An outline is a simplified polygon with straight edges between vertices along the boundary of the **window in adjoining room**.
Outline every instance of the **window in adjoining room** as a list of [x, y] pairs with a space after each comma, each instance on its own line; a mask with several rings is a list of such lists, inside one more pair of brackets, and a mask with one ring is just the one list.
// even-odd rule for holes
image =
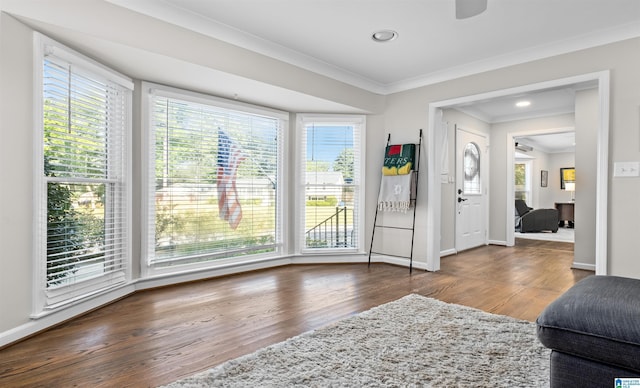
[[167, 87], [146, 84], [142, 93], [148, 93], [148, 167], [145, 245], [148, 271], [164, 272], [216, 266], [280, 254], [282, 246], [282, 190], [280, 186], [283, 166], [282, 161], [283, 134], [289, 114]]
[[298, 167], [300, 172], [298, 182], [300, 190], [298, 191], [299, 213], [299, 250], [308, 253], [333, 251], [346, 251], [357, 252], [362, 251], [363, 198], [364, 176], [364, 138], [366, 122], [364, 116], [322, 115], [300, 115], [298, 124], [299, 148]]
[[515, 199], [519, 199], [523, 200], [528, 203], [531, 203], [533, 199], [531, 195], [531, 175], [532, 163], [529, 159], [525, 161], [516, 161], [514, 167], [514, 177], [515, 195]]
[[131, 99], [132, 81], [44, 36], [36, 33], [36, 84], [40, 89], [36, 96], [36, 106], [39, 112], [36, 116], [36, 156], [38, 172], [36, 179], [36, 218], [35, 279], [36, 295], [33, 316], [37, 317], [47, 312], [125, 284], [129, 278], [130, 263], [129, 232], [129, 150]]

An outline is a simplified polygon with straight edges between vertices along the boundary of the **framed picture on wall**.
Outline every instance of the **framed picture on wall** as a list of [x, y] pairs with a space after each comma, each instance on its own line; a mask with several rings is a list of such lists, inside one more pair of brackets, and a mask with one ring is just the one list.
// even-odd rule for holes
[[541, 187], [547, 187], [548, 185], [548, 171], [546, 170], [541, 170]]

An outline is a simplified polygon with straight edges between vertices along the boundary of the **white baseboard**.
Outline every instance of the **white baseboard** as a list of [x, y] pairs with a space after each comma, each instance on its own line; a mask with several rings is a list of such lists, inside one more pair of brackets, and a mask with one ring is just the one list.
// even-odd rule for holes
[[[368, 263], [368, 254], [353, 254], [348, 256], [336, 254], [337, 255], [316, 255], [312, 256], [306, 255], [295, 256], [291, 258], [292, 264], [325, 264], [348, 263]], [[372, 257], [372, 263], [373, 261], [373, 255]]]
[[451, 249], [444, 250], [440, 252], [440, 257], [443, 257], [457, 254], [457, 250], [455, 248], [451, 248]]
[[[452, 249], [447, 249], [440, 252], [440, 256], [442, 257], [456, 254], [458, 253], [456, 249], [454, 248], [450, 248]], [[504, 241], [493, 240], [489, 240], [486, 245], [496, 245], [507, 246], [507, 243]]]
[[187, 282], [200, 280], [250, 271], [271, 268], [291, 264], [292, 262], [291, 257], [281, 257], [283, 258], [257, 260], [253, 262], [243, 263], [236, 263], [203, 270], [196, 270], [180, 273], [166, 274], [150, 277], [138, 279], [135, 282], [136, 290], [142, 290]]
[[574, 269], [579, 269], [583, 270], [594, 271], [595, 273], [596, 268], [595, 264], [590, 264], [573, 262], [571, 268]]
[[489, 240], [488, 243], [489, 245], [493, 245], [508, 246], [508, 245], [506, 241], [494, 240]]
[[[312, 256], [304, 255], [293, 257], [291, 262], [294, 264], [324, 264], [347, 263], [368, 263], [369, 258], [367, 253], [347, 256], [341, 255], [322, 255]], [[371, 254], [371, 263], [384, 263], [401, 266], [409, 267], [410, 263], [409, 259], [379, 254]], [[425, 262], [418, 261], [414, 258], [412, 265], [413, 268], [427, 270]]]
[[[380, 254], [375, 254], [377, 255], [372, 255], [372, 262], [385, 263], [394, 265], [403, 266], [408, 268], [410, 265], [409, 259], [405, 258], [384, 255]], [[418, 269], [427, 270], [427, 266], [426, 262], [418, 261], [414, 258], [412, 265], [413, 269]]]

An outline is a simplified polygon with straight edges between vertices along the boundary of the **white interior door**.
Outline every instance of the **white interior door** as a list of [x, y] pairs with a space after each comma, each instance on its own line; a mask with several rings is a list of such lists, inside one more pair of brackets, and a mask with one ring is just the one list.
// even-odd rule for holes
[[487, 241], [487, 186], [486, 181], [489, 163], [487, 141], [486, 137], [456, 127], [456, 235], [455, 244], [457, 252], [482, 245], [486, 245]]

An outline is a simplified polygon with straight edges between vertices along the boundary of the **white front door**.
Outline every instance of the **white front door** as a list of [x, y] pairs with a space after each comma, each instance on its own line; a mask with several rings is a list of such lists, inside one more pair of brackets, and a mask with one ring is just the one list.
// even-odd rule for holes
[[455, 244], [456, 250], [460, 251], [487, 244], [487, 175], [489, 163], [487, 141], [486, 137], [462, 129], [456, 128], [456, 236]]

